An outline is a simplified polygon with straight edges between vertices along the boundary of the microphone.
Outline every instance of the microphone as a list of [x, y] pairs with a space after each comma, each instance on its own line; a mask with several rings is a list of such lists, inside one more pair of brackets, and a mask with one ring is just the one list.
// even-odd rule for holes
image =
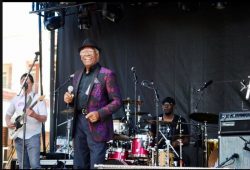
[[228, 159], [231, 160], [229, 159], [239, 158], [239, 154], [235, 153]]
[[247, 101], [249, 99], [250, 93], [250, 80], [249, 83], [247, 86], [246, 99]]
[[250, 152], [250, 148], [246, 145], [242, 148], [245, 150]]
[[71, 78], [75, 77], [74, 76], [74, 74], [72, 74], [68, 77]]
[[134, 80], [134, 81], [137, 85], [137, 78], [136, 71], [135, 67], [131, 67], [131, 71], [133, 72]]
[[40, 52], [35, 52], [35, 55], [40, 55]]
[[[68, 88], [68, 93], [70, 93], [70, 95], [73, 91], [73, 86], [68, 86], [67, 90]], [[69, 103], [67, 103], [67, 108], [69, 108]]]
[[154, 84], [154, 82], [153, 81], [143, 80], [141, 83], [142, 86], [148, 87], [149, 85], [153, 86]]
[[228, 158], [226, 158], [226, 160], [218, 165], [216, 168], [220, 168], [221, 167], [226, 163], [231, 160], [237, 158], [235, 159], [239, 158], [239, 154], [237, 153], [235, 153]]
[[73, 86], [68, 86], [68, 92], [71, 94], [73, 91]]
[[133, 73], [137, 71], [136, 70], [135, 67], [131, 67], [131, 70]]
[[213, 80], [208, 80], [210, 81], [203, 83], [205, 84], [196, 91], [198, 92], [202, 91], [206, 88], [211, 84], [213, 83]]

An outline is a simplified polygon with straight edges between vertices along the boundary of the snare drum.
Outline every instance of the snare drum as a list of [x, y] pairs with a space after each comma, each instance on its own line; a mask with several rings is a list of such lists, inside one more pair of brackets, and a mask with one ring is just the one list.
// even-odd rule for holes
[[149, 155], [148, 147], [149, 143], [149, 136], [146, 134], [137, 134], [132, 141], [131, 148], [131, 153], [132, 157], [136, 157], [147, 158]]

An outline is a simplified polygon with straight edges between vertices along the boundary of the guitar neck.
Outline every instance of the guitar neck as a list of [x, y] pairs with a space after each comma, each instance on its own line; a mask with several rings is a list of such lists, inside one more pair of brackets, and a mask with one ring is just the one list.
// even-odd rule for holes
[[38, 100], [36, 100], [29, 108], [33, 109], [33, 108], [38, 102]]

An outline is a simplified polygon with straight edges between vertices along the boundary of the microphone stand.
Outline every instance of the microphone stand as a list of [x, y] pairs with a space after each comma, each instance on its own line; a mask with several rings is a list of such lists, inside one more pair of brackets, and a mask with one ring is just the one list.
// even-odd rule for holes
[[137, 80], [136, 71], [133, 71], [134, 81], [134, 115], [135, 115], [134, 120], [135, 130], [135, 134], [137, 131], [137, 101], [136, 103], [137, 96]]
[[[55, 105], [56, 105], [55, 111], [56, 115], [55, 122], [56, 120], [55, 125], [56, 125], [55, 128], [56, 126], [55, 131], [55, 137], [57, 137], [57, 124], [58, 110], [59, 107], [58, 104], [59, 106], [58, 102], [58, 98], [60, 89], [66, 85], [71, 79], [71, 77], [69, 77], [66, 81], [57, 88], [55, 89], [54, 94], [54, 98], [56, 101]], [[56, 140], [54, 140], [54, 152], [57, 150], [55, 150], [56, 148]]]
[[231, 155], [228, 159], [227, 157], [225, 161], [224, 161], [215, 168], [220, 168], [224, 165], [231, 160], [239, 157], [238, 154], [233, 153], [235, 154]]
[[158, 148], [158, 144], [159, 128], [159, 113], [158, 109], [159, 105], [159, 96], [156, 88], [153, 86], [154, 93], [155, 97], [155, 105], [156, 121], [156, 166], [160, 165], [159, 164], [158, 159], [159, 159], [158, 157], [159, 153]]
[[198, 106], [204, 94], [204, 91], [202, 90], [200, 95], [199, 96], [198, 100], [195, 106], [194, 111], [197, 112], [198, 110]]
[[[170, 157], [169, 156], [169, 145], [173, 151], [176, 155], [176, 156], [180, 158], [180, 156], [173, 147], [170, 142], [171, 141], [167, 139], [165, 135], [160, 131], [162, 130], [159, 130], [160, 134], [162, 135], [165, 140], [165, 142], [167, 146], [167, 150], [168, 154], [167, 152], [168, 157], [168, 161]], [[169, 165], [169, 164], [168, 163], [168, 165]]]
[[25, 152], [24, 154], [25, 150], [25, 142], [26, 128], [26, 124], [27, 118], [26, 114], [27, 102], [26, 103], [27, 97], [27, 92], [28, 84], [25, 82], [23, 85], [25, 93], [25, 97], [24, 101], [25, 99], [23, 111], [25, 115], [24, 114], [23, 123], [23, 138], [22, 153], [22, 168], [24, 168]]
[[149, 82], [145, 80], [143, 80], [141, 84], [143, 85], [141, 86], [144, 86], [150, 89], [153, 89], [155, 98], [155, 105], [156, 121], [156, 166], [158, 166], [159, 165], [158, 158], [159, 160], [158, 155], [159, 155], [158, 148], [158, 141], [159, 131], [158, 133], [159, 129], [159, 113], [158, 109], [159, 105], [159, 95], [156, 88], [155, 89], [154, 84], [155, 83], [151, 82], [150, 86], [144, 83]]
[[25, 78], [20, 91], [18, 95], [19, 96], [23, 88], [24, 88], [25, 99], [24, 104], [23, 113], [24, 111], [23, 124], [23, 138], [22, 153], [22, 165], [23, 167], [21, 168], [24, 168], [24, 164], [25, 152], [25, 145], [26, 131], [26, 127], [27, 117], [26, 113], [27, 103], [27, 91], [28, 87], [27, 80], [30, 73], [36, 61], [38, 61], [38, 57], [39, 53], [36, 52], [35, 55], [36, 55], [33, 62], [32, 67], [31, 65], [30, 69]]

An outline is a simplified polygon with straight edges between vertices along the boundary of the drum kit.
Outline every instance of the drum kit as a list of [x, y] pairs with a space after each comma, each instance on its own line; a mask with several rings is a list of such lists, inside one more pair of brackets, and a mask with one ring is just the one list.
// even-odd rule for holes
[[[159, 129], [159, 133], [163, 136], [167, 147], [163, 149], [158, 149], [154, 144], [154, 140], [149, 130], [150, 125], [155, 124], [157, 120], [152, 120], [150, 119], [145, 121], [147, 125], [144, 127], [141, 126], [141, 117], [148, 114], [148, 112], [141, 112], [140, 108], [143, 102], [139, 100], [138, 101], [127, 99], [122, 101], [125, 106], [126, 117], [125, 121], [119, 119], [113, 120], [114, 134], [113, 139], [107, 143], [109, 148], [106, 151], [106, 162], [109, 162], [118, 161], [118, 164], [141, 165], [145, 165], [154, 166], [156, 165], [168, 167], [175, 167], [181, 165], [175, 160], [182, 160], [182, 144], [180, 140], [180, 150], [179, 155], [175, 150], [168, 139], [164, 135]], [[202, 131], [204, 151], [204, 166], [206, 167], [215, 161], [218, 155], [218, 140], [212, 140], [207, 138], [207, 123], [212, 124], [218, 123], [218, 117], [216, 114], [208, 113], [190, 113], [190, 119], [202, 123]], [[69, 115], [73, 114], [73, 109], [67, 109], [62, 111], [62, 113], [67, 115], [68, 120], [58, 125], [58, 126], [62, 126], [63, 124], [67, 124], [67, 132], [66, 137], [57, 139], [57, 152], [67, 154], [69, 159], [73, 156], [73, 149], [72, 142], [70, 142], [70, 135], [71, 123], [73, 119], [68, 116]], [[190, 137], [190, 135], [181, 134], [181, 127], [180, 129], [180, 134], [171, 137], [176, 139], [181, 139], [185, 137]], [[137, 126], [131, 126], [131, 117], [135, 116], [137, 117], [135, 124]], [[135, 104], [136, 105], [138, 112], [131, 112], [130, 106]], [[163, 124], [167, 122], [159, 120], [159, 124]], [[180, 122], [182, 124], [192, 124], [188, 123]], [[216, 156], [211, 157], [212, 154]], [[158, 160], [156, 158], [158, 154]]]
[[[150, 125], [155, 124], [155, 120], [149, 120], [145, 119], [147, 125], [143, 127], [140, 120], [142, 116], [147, 115], [147, 112], [141, 112], [139, 108], [137, 114], [136, 112], [137, 118], [136, 126], [131, 126], [130, 118], [133, 118], [135, 113], [130, 110], [131, 105], [135, 104], [139, 107], [144, 103], [141, 101], [136, 101], [127, 99], [122, 101], [125, 105], [126, 119], [124, 122], [121, 120], [113, 120], [114, 131], [114, 135], [113, 140], [109, 141], [108, 144], [109, 146], [107, 150], [106, 157], [107, 162], [113, 160], [120, 161], [121, 164], [144, 165], [153, 165], [151, 166], [157, 165], [156, 160], [157, 154], [157, 150], [154, 144], [154, 140], [149, 130]], [[158, 162], [159, 166], [177, 166], [177, 162], [173, 159], [180, 156], [174, 149], [167, 138], [162, 134], [164, 137], [167, 145], [167, 149], [158, 149], [159, 154], [158, 155]], [[180, 139], [184, 137], [188, 137], [189, 135], [180, 135], [173, 137]], [[160, 125], [161, 124], [167, 123], [163, 121], [159, 121]]]

